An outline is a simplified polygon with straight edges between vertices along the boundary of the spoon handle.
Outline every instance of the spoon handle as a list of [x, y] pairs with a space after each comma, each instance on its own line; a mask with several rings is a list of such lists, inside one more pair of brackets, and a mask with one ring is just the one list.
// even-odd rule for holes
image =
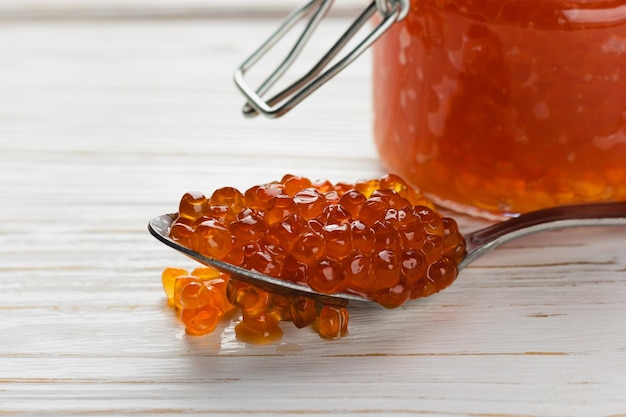
[[476, 231], [465, 235], [467, 254], [459, 265], [460, 270], [471, 263], [479, 257], [508, 241], [531, 234], [540, 232], [568, 227], [599, 226], [613, 226], [626, 225], [626, 201], [622, 202], [602, 203], [554, 207], [522, 214], [517, 217]]

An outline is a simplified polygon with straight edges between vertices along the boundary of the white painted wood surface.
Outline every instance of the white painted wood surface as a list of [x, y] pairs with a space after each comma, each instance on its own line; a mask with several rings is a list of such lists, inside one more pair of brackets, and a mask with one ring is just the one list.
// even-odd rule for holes
[[[193, 267], [193, 263], [156, 242], [145, 230], [150, 217], [174, 210], [181, 194], [191, 189], [209, 192], [222, 185], [249, 186], [290, 172], [337, 181], [376, 176], [383, 172], [372, 144], [370, 129], [369, 65], [366, 57], [283, 120], [244, 120], [238, 112], [242, 101], [231, 81], [231, 72], [252, 48], [250, 41], [270, 32], [277, 22], [272, 19], [182, 19], [136, 20], [28, 19], [25, 13], [18, 19], [5, 18], [0, 24], [0, 300], [0, 415], [308, 415], [559, 416], [626, 416], [626, 228], [602, 228], [566, 230], [524, 238], [497, 250], [462, 272], [456, 284], [442, 293], [393, 311], [356, 305], [351, 311], [350, 334], [340, 341], [326, 342], [311, 331], [286, 326], [281, 344], [254, 347], [236, 342], [231, 324], [206, 337], [188, 337], [167, 306], [160, 285], [160, 273], [165, 266]], [[457, 216], [466, 231], [485, 225], [486, 221]], [[26, 4], [21, 1], [5, 1], [5, 7]]]
[[[48, 19], [108, 19], [131, 18], [135, 19], [148, 18], [170, 19], [175, 18], [196, 19], [213, 18], [227, 14], [235, 14], [240, 17], [260, 17], [275, 14], [284, 15], [305, 2], [301, 0], [182, 0], [175, 1], [165, 0], [14, 0], [1, 0], [0, 5], [0, 19], [24, 19], [29, 20]], [[362, 9], [372, 0], [338, 0], [332, 5], [331, 13], [340, 14], [355, 13]]]

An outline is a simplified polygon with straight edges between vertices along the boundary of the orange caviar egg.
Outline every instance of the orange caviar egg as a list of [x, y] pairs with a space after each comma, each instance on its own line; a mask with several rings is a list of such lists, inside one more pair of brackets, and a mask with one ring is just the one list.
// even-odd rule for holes
[[[421, 279], [426, 276], [428, 265], [425, 257], [422, 251], [409, 249], [403, 252], [400, 258], [401, 266], [401, 273], [407, 284], [412, 285]], [[413, 298], [417, 298], [419, 296], [417, 292]]]
[[366, 296], [368, 292], [373, 286], [374, 276], [372, 273], [372, 262], [371, 257], [361, 252], [354, 251], [343, 260], [343, 267], [346, 283], [346, 287], [351, 289], [351, 292], [362, 296]]
[[267, 314], [279, 321], [287, 321], [291, 320], [290, 309], [290, 300], [285, 296], [277, 294], [270, 293], [270, 299], [267, 310]]
[[357, 216], [363, 204], [367, 199], [365, 195], [355, 189], [350, 189], [343, 194], [340, 198], [338, 202], [353, 218]]
[[217, 190], [211, 195], [210, 200], [210, 205], [220, 207], [226, 207], [231, 210], [235, 213], [237, 213], [244, 208], [245, 202], [243, 194], [238, 190], [232, 187], [224, 187]]
[[333, 185], [329, 180], [325, 179], [319, 179], [312, 182], [312, 187], [323, 193], [326, 193], [332, 191], [336, 191], [336, 186]]
[[238, 339], [244, 342], [259, 344], [269, 343], [277, 341], [282, 338], [283, 332], [279, 325], [279, 321], [270, 315], [258, 315], [260, 316], [248, 317], [244, 317], [241, 322], [235, 326], [235, 332]]
[[316, 304], [312, 299], [301, 296], [296, 296], [291, 299], [289, 303], [289, 317], [297, 328], [302, 328], [313, 324], [317, 316]]
[[234, 220], [236, 215], [235, 211], [231, 208], [227, 206], [221, 205], [211, 205], [209, 213], [210, 218], [217, 220], [220, 224], [227, 224]]
[[437, 260], [443, 255], [443, 237], [441, 236], [428, 234], [425, 240], [421, 250], [425, 256], [428, 264], [432, 264]]
[[203, 281], [211, 281], [212, 283], [218, 280], [225, 282], [223, 278], [221, 273], [216, 269], [211, 267], [198, 267], [193, 270], [191, 274], [196, 277]]
[[378, 179], [373, 179], [369, 180], [361, 180], [356, 182], [354, 186], [355, 189], [362, 194], [367, 198], [369, 198], [373, 192], [380, 188], [380, 183]]
[[191, 275], [181, 275], [175, 278], [174, 285], [174, 294], [173, 298], [174, 306], [178, 309], [182, 309], [181, 295], [184, 289], [188, 284], [197, 282], [199, 279]]
[[402, 246], [406, 249], [420, 250], [423, 247], [427, 234], [420, 219], [411, 219], [400, 224], [397, 229], [401, 239], [402, 239]]
[[293, 251], [292, 255], [299, 261], [308, 265], [316, 259], [320, 258], [325, 252], [325, 245], [324, 240], [321, 234], [313, 232], [308, 232], [301, 235], [295, 243], [293, 247]]
[[371, 226], [374, 233], [373, 250], [383, 250], [400, 251], [402, 244], [402, 240], [399, 232], [391, 223], [385, 220], [382, 221], [378, 220]]
[[331, 339], [335, 339], [346, 335], [348, 330], [348, 312], [346, 308], [327, 305], [322, 308], [319, 317], [318, 328], [319, 334], [324, 338]]
[[227, 296], [230, 302], [249, 315], [258, 315], [265, 311], [270, 298], [270, 294], [254, 286], [237, 280], [230, 280], [227, 292]]
[[191, 237], [193, 234], [194, 228], [190, 225], [185, 223], [185, 219], [178, 217], [172, 225], [170, 229], [169, 235], [171, 238], [184, 246], [191, 246]]
[[392, 190], [402, 196], [405, 196], [410, 188], [404, 180], [398, 176], [393, 174], [389, 174], [382, 177], [379, 181], [379, 189]]
[[204, 307], [210, 305], [216, 308], [221, 312], [226, 312], [233, 308], [227, 299], [225, 293], [225, 288], [222, 286], [217, 286], [212, 283], [205, 283], [198, 281], [194, 282], [191, 282], [184, 286], [180, 294], [180, 303], [183, 309], [195, 309]]
[[168, 298], [168, 303], [177, 310], [181, 321], [185, 326], [187, 333], [195, 335], [207, 334], [213, 331], [225, 313], [230, 311], [234, 308], [226, 298], [226, 287], [229, 277], [212, 268], [195, 268], [190, 275], [185, 269], [177, 268], [166, 268], [162, 274], [163, 286]]
[[267, 275], [276, 277], [280, 276], [282, 266], [282, 262], [281, 262], [267, 250], [260, 250], [252, 253], [244, 259], [243, 266], [247, 269]]
[[[304, 177], [286, 175], [278, 182], [251, 187], [243, 193], [231, 187], [219, 188], [207, 199], [199, 193], [186, 193], [179, 204], [181, 210], [171, 227], [170, 236], [207, 256], [270, 276], [308, 286], [315, 291], [328, 294], [343, 292], [355, 294], [375, 301], [387, 308], [395, 308], [412, 299], [429, 296], [449, 286], [457, 276], [457, 266], [465, 254], [465, 242], [455, 221], [441, 216], [424, 196], [397, 176], [387, 175], [379, 179], [333, 184], [328, 181], [312, 181]], [[169, 302], [179, 310], [181, 319], [192, 334], [200, 334], [213, 327], [213, 309], [219, 317], [236, 307], [242, 312], [242, 319], [236, 328], [236, 335], [246, 341], [266, 342], [282, 335], [278, 322], [291, 320], [298, 329], [315, 323], [321, 337], [332, 339], [346, 334], [348, 315], [344, 308], [324, 306], [318, 311], [316, 302], [305, 297], [284, 297], [234, 279], [230, 280], [212, 268], [199, 268], [190, 275], [185, 270], [167, 269], [161, 277]]]
[[351, 235], [349, 225], [347, 224], [330, 224], [325, 226], [324, 227], [324, 238], [325, 242], [326, 256], [331, 259], [340, 260], [344, 258], [351, 253], [352, 249]]
[[194, 335], [203, 335], [212, 332], [217, 326], [221, 318], [222, 314], [216, 307], [209, 305], [193, 309], [183, 308], [180, 313], [181, 320], [185, 326], [187, 333]]
[[306, 221], [296, 214], [289, 214], [280, 221], [275, 223], [271, 226], [268, 229], [265, 236], [267, 243], [281, 247], [288, 252], [291, 252], [298, 238], [308, 231], [308, 225]]
[[256, 242], [263, 236], [267, 228], [267, 226], [262, 216], [254, 210], [244, 210], [237, 215], [238, 219], [234, 221], [228, 226], [233, 239], [235, 239], [240, 242]]
[[384, 249], [372, 255], [372, 270], [374, 277], [374, 284], [373, 288], [375, 293], [376, 292], [381, 289], [389, 288], [397, 285], [400, 279], [401, 268], [400, 259], [397, 253], [392, 250]]
[[442, 222], [444, 229], [444, 235], [443, 250], [444, 254], [453, 260], [455, 264], [458, 264], [463, 258], [465, 254], [465, 249], [466, 245], [465, 241], [459, 232], [457, 223], [453, 218], [443, 218]]
[[341, 265], [341, 264], [334, 260], [326, 258], [321, 258], [308, 267], [308, 285], [314, 290], [323, 293], [329, 294], [334, 293], [343, 292], [345, 288], [345, 279]]
[[317, 217], [321, 215], [326, 204], [324, 195], [314, 188], [309, 188], [300, 191], [294, 195], [293, 200], [298, 207], [303, 218], [309, 220]]
[[219, 259], [223, 258], [232, 249], [232, 236], [229, 230], [216, 220], [211, 219], [201, 222], [195, 229], [191, 239], [191, 245], [194, 250], [211, 257]]
[[457, 273], [457, 266], [454, 261], [446, 257], [442, 257], [430, 265], [428, 269], [427, 280], [427, 285], [423, 294], [424, 298], [439, 291], [439, 286], [449, 286], [456, 279]]
[[264, 219], [269, 226], [282, 221], [291, 215], [294, 215], [298, 213], [298, 207], [291, 197], [285, 194], [276, 196], [269, 200], [265, 214]]
[[284, 186], [281, 184], [267, 184], [265, 185], [258, 185], [249, 189], [244, 193], [245, 199], [245, 206], [251, 208], [258, 210], [266, 210], [269, 202], [274, 197], [284, 193]]
[[356, 250], [361, 251], [364, 253], [371, 253], [373, 250], [372, 242], [375, 240], [375, 233], [373, 229], [357, 218], [350, 223], [350, 228], [351, 232], [353, 249]]
[[411, 293], [411, 288], [404, 282], [400, 281], [395, 286], [387, 288], [382, 289], [377, 292], [374, 298], [376, 302], [387, 308], [395, 308], [396, 306], [404, 304], [410, 297]]
[[195, 309], [203, 306], [209, 303], [209, 299], [212, 294], [198, 279], [198, 281], [194, 280], [186, 283], [185, 285], [181, 287], [178, 297], [179, 301], [181, 307], [187, 309]]
[[297, 284], [306, 286], [308, 281], [308, 269], [307, 264], [298, 260], [292, 255], [285, 256], [285, 258], [281, 272], [280, 278], [291, 281]]
[[175, 303], [174, 299], [175, 297], [175, 285], [176, 279], [180, 276], [184, 276], [188, 275], [187, 269], [177, 268], [166, 268], [162, 273], [162, 285], [167, 297], [168, 303], [173, 306]]
[[[281, 181], [285, 188], [285, 192], [288, 196], [292, 197], [301, 190], [314, 187], [312, 181], [308, 178], [290, 175], [286, 175]], [[319, 190], [319, 188], [315, 187], [316, 188]]]
[[182, 197], [180, 201], [178, 213], [181, 219], [185, 219], [193, 221], [202, 215], [205, 210], [207, 201], [205, 196], [199, 192], [188, 192]]

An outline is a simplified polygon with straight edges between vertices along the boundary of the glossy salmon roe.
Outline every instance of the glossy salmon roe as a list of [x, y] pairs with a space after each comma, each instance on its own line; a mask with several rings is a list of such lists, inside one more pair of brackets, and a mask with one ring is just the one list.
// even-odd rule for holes
[[[252, 187], [243, 193], [231, 187], [219, 188], [208, 199], [199, 193], [186, 193], [181, 200], [179, 215], [172, 224], [170, 237], [205, 255], [271, 276], [308, 286], [316, 291], [329, 294], [343, 292], [366, 297], [388, 308], [398, 307], [408, 300], [428, 296], [449, 286], [457, 276], [457, 265], [465, 254], [465, 242], [453, 219], [441, 217], [423, 195], [394, 174], [378, 179], [359, 181], [354, 184], [315, 181], [287, 174], [281, 181]], [[344, 308], [325, 306], [319, 311], [313, 301], [304, 297], [286, 298], [231, 279], [226, 286], [207, 290], [206, 281], [197, 275], [188, 275], [172, 268], [164, 273], [163, 280], [170, 303], [184, 312], [181, 317], [192, 333], [202, 333], [213, 326], [214, 310], [233, 305], [241, 309], [243, 318], [236, 328], [237, 337], [244, 341], [265, 342], [279, 339], [282, 333], [278, 325], [279, 321], [291, 321], [299, 328], [315, 323], [321, 337], [332, 339], [346, 335], [348, 315]]]
[[373, 75], [374, 137], [383, 162], [424, 191], [450, 205], [485, 214], [513, 214], [557, 205], [626, 200], [626, 24], [624, 0], [559, 0], [537, 1], [469, 0], [411, 0], [410, 11], [404, 20], [395, 23], [373, 46]]
[[164, 290], [168, 299], [168, 304], [172, 305], [177, 311], [181, 320], [189, 334], [199, 335], [206, 334], [214, 330], [222, 317], [235, 307], [227, 300], [226, 291], [229, 276], [209, 267], [196, 269], [189, 274], [187, 270], [180, 268], [166, 268], [162, 274], [162, 281]]

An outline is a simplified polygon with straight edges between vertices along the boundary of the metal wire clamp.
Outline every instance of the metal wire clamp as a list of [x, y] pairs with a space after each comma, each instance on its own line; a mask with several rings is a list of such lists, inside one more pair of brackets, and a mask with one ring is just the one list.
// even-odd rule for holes
[[[237, 86], [247, 99], [242, 111], [245, 116], [254, 117], [260, 113], [270, 118], [276, 118], [282, 116], [349, 65], [374, 43], [396, 22], [405, 18], [410, 9], [410, 0], [373, 0], [367, 8], [362, 12], [324, 56], [304, 75], [273, 96], [266, 100], [262, 97], [284, 74], [296, 59], [315, 30], [330, 8], [334, 0], [310, 0], [308, 3], [291, 13], [273, 34], [236, 69], [234, 79]], [[284, 59], [261, 85], [256, 90], [247, 83], [244, 76], [265, 54], [299, 22], [308, 19], [301, 34]], [[382, 20], [351, 50], [347, 52], [335, 63], [330, 64], [377, 11]]]

